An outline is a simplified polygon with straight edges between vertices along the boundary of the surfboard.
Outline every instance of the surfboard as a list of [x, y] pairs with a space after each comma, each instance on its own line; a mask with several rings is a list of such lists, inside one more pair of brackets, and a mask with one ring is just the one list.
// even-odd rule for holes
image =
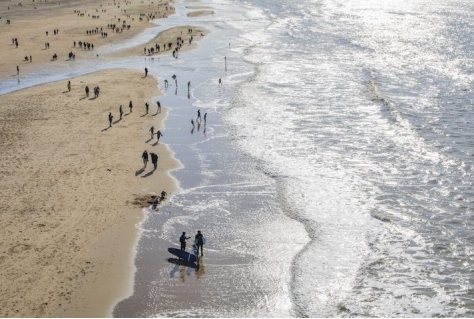
[[[206, 243], [206, 238], [205, 237], [201, 238], [203, 239], [203, 245], [207, 244]], [[196, 246], [197, 244], [197, 240], [195, 238], [194, 242]]]
[[191, 268], [198, 269], [199, 267], [196, 263], [192, 262], [189, 262], [185, 260], [176, 258], [168, 258], [167, 260], [168, 262], [176, 265], [189, 267]]
[[197, 257], [193, 254], [191, 254], [185, 251], [175, 248], [168, 248], [168, 251], [179, 258], [184, 260], [188, 262], [195, 262], [197, 261]]

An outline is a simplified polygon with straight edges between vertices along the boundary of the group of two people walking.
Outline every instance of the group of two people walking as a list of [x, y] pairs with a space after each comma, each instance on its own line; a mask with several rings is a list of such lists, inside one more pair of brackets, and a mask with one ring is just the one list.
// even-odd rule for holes
[[[199, 255], [199, 251], [201, 251], [201, 256], [203, 256], [203, 247], [205, 239], [201, 232], [199, 230], [195, 236], [196, 254], [197, 255]], [[181, 247], [181, 250], [186, 250], [186, 240], [192, 238], [186, 236], [186, 232], [183, 232], [179, 239]]]
[[142, 158], [144, 165], [143, 169], [144, 168], [148, 167], [147, 166], [149, 155], [150, 157], [155, 170], [157, 168], [158, 160], [158, 155], [154, 153], [147, 154], [149, 153], [145, 150], [142, 154]]

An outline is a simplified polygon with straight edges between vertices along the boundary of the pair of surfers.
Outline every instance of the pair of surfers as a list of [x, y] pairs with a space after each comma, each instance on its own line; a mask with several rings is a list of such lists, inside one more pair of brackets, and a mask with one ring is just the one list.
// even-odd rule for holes
[[[203, 256], [203, 246], [205, 242], [205, 239], [200, 230], [196, 233], [195, 238], [194, 244], [197, 256], [199, 255], [199, 251], [201, 251], [201, 256]], [[190, 237], [186, 237], [186, 232], [183, 232], [179, 239], [181, 246], [181, 250], [185, 251], [186, 249], [186, 240], [192, 238]]]

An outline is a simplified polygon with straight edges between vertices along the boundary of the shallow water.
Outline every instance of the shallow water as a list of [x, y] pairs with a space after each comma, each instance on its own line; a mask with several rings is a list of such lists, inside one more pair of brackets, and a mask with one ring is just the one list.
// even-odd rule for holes
[[[157, 213], [149, 212], [138, 251], [135, 295], [117, 304], [115, 316], [285, 317], [289, 316], [466, 317], [474, 316], [473, 269], [474, 258], [472, 165], [474, 128], [472, 106], [472, 4], [466, 0], [438, 2], [381, 1], [298, 1], [258, 0], [251, 3], [221, 0], [201, 3], [213, 7], [216, 15], [186, 20], [211, 30], [196, 50], [171, 58], [116, 60], [104, 64], [83, 64], [66, 73], [47, 73], [21, 80], [20, 86], [61, 79], [109, 67], [147, 68], [162, 79], [178, 75], [178, 90], [172, 85], [159, 100], [172, 108], [165, 126], [163, 142], [169, 145], [185, 167], [173, 173], [183, 190]], [[208, 239], [200, 272], [168, 264], [166, 247], [176, 246], [182, 230], [192, 235], [200, 228]], [[195, 118], [197, 109], [208, 113], [208, 122], [191, 132], [190, 118]], [[15, 82], [0, 82], [1, 94], [19, 87]], [[185, 11], [182, 4], [169, 26], [177, 24]], [[186, 85], [190, 79], [192, 86], [188, 99]], [[216, 86], [220, 77], [225, 85]]]
[[[237, 84], [245, 80], [252, 72], [252, 66], [234, 62], [239, 59], [238, 55], [230, 50], [227, 40], [234, 30], [216, 21], [221, 17], [208, 17], [199, 19], [212, 32], [200, 44], [198, 49], [182, 55], [168, 65], [161, 61], [148, 63], [152, 70], [156, 66], [163, 78], [170, 80], [170, 86], [159, 100], [164, 105], [170, 106], [171, 112], [165, 124], [163, 141], [168, 144], [185, 167], [173, 173], [183, 190], [172, 196], [169, 203], [162, 207], [158, 213], [149, 212], [138, 252], [135, 294], [117, 305], [113, 316], [123, 317], [148, 316], [261, 317], [287, 317], [291, 315], [291, 298], [289, 293], [291, 276], [290, 266], [293, 255], [309, 241], [302, 225], [284, 215], [280, 207], [286, 200], [280, 196], [278, 179], [262, 171], [258, 163], [237, 151], [232, 145], [232, 141], [239, 138], [230, 132], [221, 117], [222, 112], [229, 108], [229, 99]], [[193, 237], [198, 229], [206, 235], [205, 255], [201, 260], [201, 267], [198, 271], [168, 263], [166, 259], [172, 257], [165, 248], [179, 246], [178, 238], [183, 230]], [[196, 119], [197, 109], [207, 114], [207, 123], [196, 124], [194, 130], [189, 120]], [[173, 74], [178, 76], [178, 88], [170, 78]], [[225, 78], [223, 87], [218, 86], [219, 77]], [[224, 7], [215, 9], [230, 14], [230, 10]], [[188, 99], [187, 84], [191, 80], [191, 88]]]
[[474, 152], [472, 121], [472, 74], [470, 70], [472, 29], [470, 25], [472, 5], [469, 1], [423, 2], [395, 1], [386, 4], [375, 1], [263, 1], [252, 2], [256, 7], [248, 13], [249, 20], [259, 17], [268, 24], [261, 28], [250, 28], [255, 22], [232, 24], [246, 31], [240, 39], [246, 48], [242, 50], [244, 61], [255, 65], [255, 75], [242, 85], [232, 102], [234, 106], [224, 117], [244, 138], [235, 143], [246, 153], [256, 158], [272, 174], [282, 176], [283, 195], [299, 209], [285, 213], [304, 224], [312, 240], [293, 262], [292, 292], [296, 314], [306, 316], [473, 316], [473, 198], [472, 156]]

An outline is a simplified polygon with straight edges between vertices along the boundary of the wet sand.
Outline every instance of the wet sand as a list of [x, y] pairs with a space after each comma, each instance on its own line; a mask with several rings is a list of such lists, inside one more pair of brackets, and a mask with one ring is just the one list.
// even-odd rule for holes
[[[0, 317], [110, 317], [114, 304], [129, 295], [133, 286], [134, 256], [139, 234], [139, 225], [144, 219], [143, 208], [149, 206], [152, 195], [159, 195], [162, 190], [170, 194], [178, 191], [177, 182], [170, 175], [170, 171], [181, 167], [166, 144], [166, 133], [158, 145], [150, 136], [149, 127], [161, 128], [168, 112], [165, 104], [158, 115], [155, 100], [160, 96], [156, 78], [137, 70], [111, 69], [68, 79], [72, 84], [69, 92], [66, 80], [36, 86], [0, 96], [1, 145], [0, 150], [1, 180], [0, 213]], [[67, 60], [69, 51], [75, 53], [75, 60], [108, 59], [94, 52], [105, 45], [129, 40], [153, 24], [146, 17], [164, 18], [175, 10], [163, 1], [153, 4], [156, 8], [149, 8], [153, 1], [146, 1], [120, 6], [104, 1], [44, 1], [19, 5], [21, 1], [0, 2], [0, 79], [19, 77], [43, 69], [64, 72], [64, 66], [54, 63]], [[151, 163], [142, 171], [141, 153], [145, 150], [159, 154], [158, 170], [153, 171]], [[119, 17], [132, 25], [130, 29], [115, 33], [107, 29], [108, 24], [117, 23]], [[175, 43], [176, 29], [161, 35], [161, 40]], [[77, 48], [78, 41], [95, 43], [94, 51]], [[87, 35], [86, 30], [101, 29], [109, 34], [106, 38], [98, 34]], [[93, 89], [96, 85], [100, 87], [100, 96], [94, 99]], [[120, 56], [137, 55], [136, 50], [130, 50]], [[149, 114], [145, 114], [145, 102], [150, 104]], [[131, 113], [128, 106], [130, 99], [135, 107]], [[125, 113], [119, 121], [119, 105]], [[58, 55], [58, 61], [51, 61], [53, 52]], [[109, 111], [113, 116], [111, 128], [108, 119]], [[86, 84], [91, 90], [88, 98], [85, 93]], [[32, 62], [24, 60], [24, 56], [33, 57]], [[18, 47], [11, 41], [18, 38]], [[49, 49], [44, 48], [47, 41], [50, 45]], [[55, 24], [59, 32], [55, 35]]]

